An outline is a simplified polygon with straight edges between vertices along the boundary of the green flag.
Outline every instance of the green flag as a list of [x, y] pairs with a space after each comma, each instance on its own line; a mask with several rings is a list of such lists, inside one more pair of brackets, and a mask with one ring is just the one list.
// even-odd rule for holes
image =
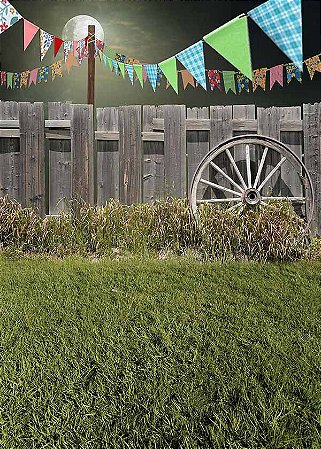
[[125, 78], [125, 67], [124, 63], [118, 62], [118, 65], [122, 74], [123, 78]]
[[137, 64], [133, 64], [134, 68], [135, 71], [140, 82], [141, 86], [142, 88], [144, 84], [143, 82], [142, 65]]
[[178, 79], [177, 66], [176, 57], [174, 56], [158, 64], [167, 79], [177, 94], [178, 94]]
[[247, 16], [239, 17], [232, 20], [215, 30], [203, 37], [204, 41], [212, 47], [240, 71], [252, 80], [252, 69], [250, 49]]
[[10, 72], [7, 72], [7, 88], [13, 88], [13, 76], [14, 74]]
[[231, 71], [223, 71], [222, 74], [223, 74], [223, 78], [225, 91], [227, 93], [229, 90], [230, 88], [236, 95], [235, 80], [235, 76], [234, 78], [235, 72]]
[[112, 62], [112, 59], [108, 57], [107, 56], [107, 59], [111, 72], [113, 68]]

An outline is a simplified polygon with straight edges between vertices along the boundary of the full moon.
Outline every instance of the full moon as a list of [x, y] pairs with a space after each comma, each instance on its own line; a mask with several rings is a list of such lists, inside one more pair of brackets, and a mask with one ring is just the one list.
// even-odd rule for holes
[[64, 27], [62, 34], [62, 39], [65, 41], [77, 41], [84, 38], [88, 36], [88, 25], [95, 25], [96, 38], [103, 42], [104, 40], [104, 32], [102, 27], [98, 21], [94, 18], [90, 16], [86, 15], [79, 15], [72, 18], [68, 21]]

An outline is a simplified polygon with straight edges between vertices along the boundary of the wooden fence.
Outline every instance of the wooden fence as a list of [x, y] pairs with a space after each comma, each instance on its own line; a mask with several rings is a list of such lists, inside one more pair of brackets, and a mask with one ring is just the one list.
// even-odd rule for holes
[[[43, 103], [0, 102], [0, 196], [8, 194], [24, 205], [36, 205], [41, 214], [58, 214], [64, 207], [63, 199], [78, 195], [91, 204], [103, 205], [110, 198], [116, 198], [125, 203], [148, 202], [168, 196], [186, 197], [194, 171], [201, 160], [217, 143], [235, 135], [255, 133], [273, 137], [288, 145], [303, 161], [311, 175], [316, 195], [316, 210], [313, 222], [313, 230], [321, 235], [321, 103], [292, 107], [257, 108], [253, 105], [218, 106], [190, 109], [182, 105], [148, 106], [129, 106], [98, 108], [94, 118], [92, 106], [66, 103], [48, 103], [48, 119], [45, 119]], [[284, 174], [289, 187], [296, 190], [291, 173]], [[94, 119], [97, 124], [94, 132]]]

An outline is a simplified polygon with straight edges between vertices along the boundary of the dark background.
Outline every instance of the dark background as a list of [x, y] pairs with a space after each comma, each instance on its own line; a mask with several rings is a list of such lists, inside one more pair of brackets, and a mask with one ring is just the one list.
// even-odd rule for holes
[[[148, 63], [160, 62], [198, 41], [206, 34], [242, 13], [248, 11], [265, 2], [248, 0], [177, 1], [143, 0], [120, 0], [116, 1], [102, 0], [68, 0], [12, 0], [11, 2], [24, 17], [48, 32], [61, 37], [64, 26], [69, 19], [80, 14], [85, 14], [96, 18], [101, 24], [105, 33], [105, 43], [116, 51]], [[178, 97], [171, 88], [165, 90], [165, 80], [155, 94], [147, 80], [143, 90], [137, 80], [133, 87], [127, 76], [125, 80], [117, 76], [97, 60], [96, 91], [96, 107], [131, 104], [185, 104], [190, 107], [220, 104], [239, 104], [254, 103], [259, 106], [269, 106], [296, 105], [321, 101], [321, 73], [316, 73], [312, 82], [305, 68], [302, 85], [295, 80], [282, 88], [276, 84], [271, 91], [258, 88], [255, 93], [227, 94], [216, 91], [205, 92], [201, 87], [194, 89], [190, 86], [184, 91], [180, 80]], [[70, 101], [83, 104], [86, 100], [87, 61], [80, 68], [72, 69], [71, 74], [52, 82], [50, 76], [48, 82], [25, 89], [12, 90], [0, 87], [1, 100], [32, 101]], [[0, 35], [1, 69], [8, 71], [21, 71], [51, 64], [54, 60], [51, 48], [41, 63], [38, 33], [25, 52], [23, 50], [23, 20]], [[249, 18], [249, 28], [253, 68], [269, 67], [290, 61]], [[321, 52], [320, 0], [303, 0], [303, 41], [304, 59]], [[206, 68], [233, 70], [234, 68], [210, 47], [204, 43]], [[55, 59], [62, 59], [62, 49]]]

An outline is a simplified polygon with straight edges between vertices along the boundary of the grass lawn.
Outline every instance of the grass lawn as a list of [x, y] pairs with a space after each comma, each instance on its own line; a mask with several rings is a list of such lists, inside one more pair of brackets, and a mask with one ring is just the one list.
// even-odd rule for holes
[[201, 263], [184, 258], [170, 260], [136, 259], [89, 261], [73, 258], [62, 260], [27, 259], [16, 260], [0, 256], [0, 449], [32, 449], [193, 448], [265, 449], [298, 448], [321, 449], [321, 262], [300, 262], [289, 264], [235, 263]]

